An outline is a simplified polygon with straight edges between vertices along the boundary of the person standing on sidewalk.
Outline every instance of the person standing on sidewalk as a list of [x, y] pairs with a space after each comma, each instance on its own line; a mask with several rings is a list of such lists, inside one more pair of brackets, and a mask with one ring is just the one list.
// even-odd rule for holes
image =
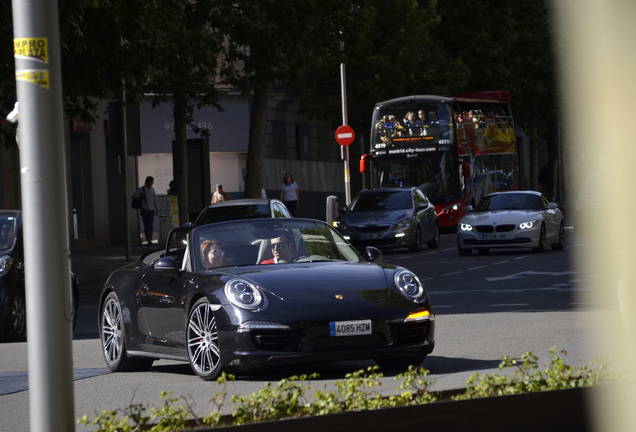
[[145, 184], [137, 190], [136, 194], [142, 198], [140, 211], [144, 227], [144, 232], [148, 246], [152, 244], [154, 220], [156, 215], [158, 215], [158, 200], [154, 189], [152, 186], [154, 182], [154, 178], [151, 175], [145, 178]]
[[281, 188], [280, 199], [283, 202], [290, 212], [292, 216], [296, 217], [296, 209], [299, 202], [299, 196], [298, 185], [293, 179], [291, 173], [286, 173], [284, 176], [283, 183]]

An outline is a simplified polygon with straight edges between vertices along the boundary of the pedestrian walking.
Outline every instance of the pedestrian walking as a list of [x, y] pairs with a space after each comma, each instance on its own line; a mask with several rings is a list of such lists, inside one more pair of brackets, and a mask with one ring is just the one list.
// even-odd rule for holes
[[223, 190], [223, 186], [220, 184], [216, 184], [216, 189], [214, 193], [213, 194], [211, 203], [213, 204], [222, 201], [229, 201], [230, 199], [228, 193]]
[[296, 209], [299, 202], [299, 195], [298, 184], [294, 181], [291, 173], [286, 173], [284, 176], [283, 183], [281, 189], [280, 200], [283, 202], [290, 212], [292, 216], [296, 217]]
[[151, 176], [146, 177], [144, 185], [137, 190], [132, 198], [141, 198], [141, 205], [140, 209], [144, 230], [145, 237], [148, 245], [152, 244], [154, 220], [158, 213], [158, 200], [154, 189], [152, 186], [154, 182], [154, 178]]

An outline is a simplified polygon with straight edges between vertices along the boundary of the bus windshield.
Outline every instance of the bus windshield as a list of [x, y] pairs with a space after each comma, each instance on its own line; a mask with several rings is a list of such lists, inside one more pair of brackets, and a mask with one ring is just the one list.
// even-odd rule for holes
[[376, 107], [373, 118], [372, 143], [372, 150], [386, 150], [387, 154], [398, 154], [406, 152], [431, 151], [426, 149], [433, 149], [440, 145], [445, 146], [451, 144], [452, 135], [451, 130], [452, 123], [449, 108], [446, 103], [437, 101], [419, 101], [411, 99], [397, 101], [397, 102]]

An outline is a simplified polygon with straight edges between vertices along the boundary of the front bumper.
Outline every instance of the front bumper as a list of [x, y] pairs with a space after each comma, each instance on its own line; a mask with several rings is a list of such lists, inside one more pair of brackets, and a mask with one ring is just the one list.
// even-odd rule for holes
[[240, 370], [249, 370], [307, 362], [372, 359], [384, 355], [414, 357], [432, 352], [435, 344], [434, 338], [435, 322], [434, 316], [425, 319], [406, 322], [394, 322], [379, 320], [372, 320], [372, 335], [330, 337], [328, 322], [309, 322], [292, 324], [289, 329], [253, 329], [245, 332], [227, 331], [219, 334], [222, 341], [224, 366]]

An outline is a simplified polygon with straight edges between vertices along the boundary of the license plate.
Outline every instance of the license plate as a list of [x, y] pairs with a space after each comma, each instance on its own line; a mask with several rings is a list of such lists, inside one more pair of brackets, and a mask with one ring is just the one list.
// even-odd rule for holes
[[508, 234], [504, 233], [493, 233], [491, 234], [483, 234], [483, 240], [491, 240], [502, 239], [506, 239], [508, 238]]
[[346, 321], [330, 322], [330, 336], [333, 337], [345, 336], [368, 335], [372, 334], [372, 327], [371, 320], [357, 320], [353, 321]]
[[372, 240], [377, 239], [381, 237], [381, 234], [363, 234], [362, 237], [363, 239], [368, 240]]

